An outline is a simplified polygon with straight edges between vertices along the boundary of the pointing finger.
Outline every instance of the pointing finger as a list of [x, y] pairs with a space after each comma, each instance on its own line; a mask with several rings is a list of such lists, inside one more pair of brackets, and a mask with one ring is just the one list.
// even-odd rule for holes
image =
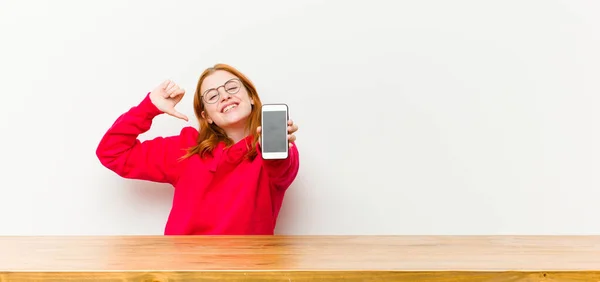
[[166, 113], [174, 117], [187, 121], [189, 121], [187, 116], [173, 109], [170, 110], [166, 112]]

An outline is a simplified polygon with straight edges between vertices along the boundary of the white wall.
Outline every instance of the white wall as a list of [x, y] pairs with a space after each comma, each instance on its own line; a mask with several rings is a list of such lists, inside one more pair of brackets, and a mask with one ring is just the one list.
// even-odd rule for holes
[[[288, 102], [292, 118], [299, 124], [298, 145], [301, 152], [301, 172], [286, 197], [277, 232], [281, 234], [583, 234], [600, 233], [600, 149], [600, 15], [600, 1], [352, 1], [116, 1], [41, 1], [1, 0], [0, 5], [0, 78], [1, 82], [0, 145], [0, 235], [161, 234], [171, 205], [172, 188], [164, 185], [122, 179], [100, 165], [94, 153], [98, 141], [117, 116], [138, 103], [149, 90], [166, 78], [174, 79], [189, 91], [178, 109], [192, 118], [192, 93], [201, 70], [219, 61], [238, 67], [257, 83], [263, 102]], [[144, 138], [177, 133], [185, 123], [165, 115], [158, 118]]]

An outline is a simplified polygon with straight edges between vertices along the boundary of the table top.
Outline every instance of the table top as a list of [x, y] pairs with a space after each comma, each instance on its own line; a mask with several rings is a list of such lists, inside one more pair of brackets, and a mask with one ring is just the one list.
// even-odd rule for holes
[[23, 271], [56, 271], [75, 272], [88, 271], [92, 272], [111, 271], [117, 272], [132, 271], [198, 271], [238, 270], [251, 271], [355, 271], [553, 271], [600, 270], [600, 236], [249, 236], [83, 236], [43, 237], [6, 237], [0, 237], [0, 272]]

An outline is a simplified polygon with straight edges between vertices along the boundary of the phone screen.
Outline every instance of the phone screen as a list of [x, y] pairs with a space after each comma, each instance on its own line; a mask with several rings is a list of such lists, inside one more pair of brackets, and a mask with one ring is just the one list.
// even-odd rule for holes
[[268, 153], [281, 152], [286, 152], [288, 144], [287, 135], [287, 115], [286, 111], [263, 111], [263, 119], [262, 132], [263, 138], [261, 146], [263, 147], [263, 151]]

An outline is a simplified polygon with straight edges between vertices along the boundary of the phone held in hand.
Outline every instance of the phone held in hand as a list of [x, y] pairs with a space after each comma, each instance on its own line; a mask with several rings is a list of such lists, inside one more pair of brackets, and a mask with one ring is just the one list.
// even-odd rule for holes
[[263, 159], [287, 159], [289, 150], [288, 133], [287, 129], [289, 116], [288, 111], [288, 106], [285, 104], [264, 104], [262, 107], [262, 117], [261, 124], [262, 128], [261, 141], [261, 151]]

